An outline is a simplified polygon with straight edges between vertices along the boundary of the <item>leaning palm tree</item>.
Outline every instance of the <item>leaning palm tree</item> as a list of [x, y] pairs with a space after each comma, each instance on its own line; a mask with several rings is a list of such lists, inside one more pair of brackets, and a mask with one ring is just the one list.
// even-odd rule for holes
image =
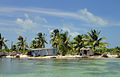
[[48, 44], [47, 40], [45, 38], [46, 34], [44, 33], [45, 34], [39, 33], [38, 33], [36, 38], [35, 38], [37, 42], [37, 48], [45, 48], [45, 44]]
[[105, 37], [103, 37], [99, 38], [100, 32], [102, 31], [97, 31], [94, 29], [95, 30], [91, 30], [90, 33], [89, 31], [87, 36], [85, 33], [85, 37], [88, 39], [88, 43], [90, 47], [91, 47], [93, 52], [94, 52], [95, 48], [106, 48], [107, 45], [108, 47], [108, 43], [104, 42], [101, 41], [105, 40]]
[[6, 44], [4, 43], [8, 41], [9, 40], [4, 40], [4, 37], [1, 36], [1, 32], [0, 34], [0, 53], [2, 51], [2, 47], [4, 47], [7, 51], [8, 49], [8, 48]]
[[23, 51], [27, 48], [29, 48], [28, 43], [27, 45], [26, 39], [24, 40], [25, 39], [21, 36], [18, 37], [19, 42], [16, 43], [16, 44], [18, 48], [18, 49]]
[[51, 43], [53, 48], [57, 48], [57, 47], [59, 43], [59, 40], [58, 42], [60, 35], [60, 31], [58, 29], [54, 29], [53, 32], [51, 32], [50, 38], [53, 38], [50, 40], [50, 44]]
[[66, 53], [71, 49], [70, 42], [70, 36], [68, 36], [68, 32], [64, 32], [66, 33], [61, 33], [60, 36], [58, 47], [58, 50], [64, 57]]

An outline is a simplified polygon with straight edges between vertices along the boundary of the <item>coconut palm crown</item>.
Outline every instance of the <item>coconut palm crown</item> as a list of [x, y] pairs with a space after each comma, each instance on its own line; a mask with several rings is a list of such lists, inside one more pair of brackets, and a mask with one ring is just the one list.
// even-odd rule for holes
[[84, 47], [86, 47], [87, 43], [86, 39], [85, 39], [84, 35], [78, 35], [73, 39], [72, 43], [74, 48], [78, 55], [79, 53], [80, 55], [80, 49]]
[[53, 48], [57, 48], [57, 47], [59, 43], [60, 31], [58, 29], [54, 29], [53, 32], [51, 32], [50, 38], [53, 38], [50, 40], [50, 44], [51, 43]]
[[88, 34], [89, 35], [85, 34], [85, 36], [88, 40], [88, 43], [90, 47], [91, 47], [94, 52], [95, 48], [106, 48], [107, 45], [108, 47], [108, 43], [104, 42], [101, 41], [105, 40], [105, 37], [99, 37], [99, 36], [101, 32], [102, 31], [97, 31], [95, 29], [93, 30], [89, 31], [91, 32], [87, 32]]
[[71, 50], [70, 41], [70, 35], [69, 37], [68, 32], [64, 32], [66, 33], [61, 33], [60, 35], [58, 47], [58, 50], [64, 57], [66, 53], [69, 52], [70, 48]]
[[46, 34], [44, 33], [38, 33], [37, 36], [34, 41], [33, 40], [35, 46], [35, 41], [36, 39], [36, 45], [37, 47], [35, 48], [45, 48], [45, 44], [48, 44], [47, 40], [45, 38]]
[[19, 50], [25, 50], [25, 49], [30, 47], [28, 45], [25, 38], [25, 41], [24, 38], [21, 36], [20, 35], [17, 39], [20, 41], [16, 43], [17, 46]]

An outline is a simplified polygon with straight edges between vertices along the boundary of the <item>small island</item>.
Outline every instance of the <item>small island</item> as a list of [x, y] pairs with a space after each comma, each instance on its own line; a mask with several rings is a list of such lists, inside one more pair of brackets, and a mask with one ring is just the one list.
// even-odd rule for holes
[[23, 36], [20, 36], [16, 39], [18, 39], [18, 41], [14, 46], [12, 41], [11, 46], [11, 48], [8, 48], [7, 44], [6, 46], [6, 42], [9, 41], [4, 39], [4, 38], [0, 33], [0, 57], [13, 58], [30, 58], [41, 59], [56, 58], [60, 59], [76, 58], [104, 58], [102, 57], [109, 58], [118, 58], [120, 57], [119, 52], [120, 54], [120, 47], [116, 47], [111, 49], [109, 47], [108, 49], [109, 43], [102, 41], [106, 40], [104, 36], [102, 37], [100, 37], [100, 35], [101, 31], [97, 30], [94, 29], [89, 32], [88, 32], [85, 34], [78, 35], [72, 39], [70, 33], [66, 31], [65, 33], [63, 30], [55, 29], [51, 32], [50, 37], [50, 43], [52, 47], [53, 48], [46, 48], [45, 45], [49, 43], [48, 42], [45, 37], [49, 37], [44, 33], [38, 33], [36, 37], [31, 41], [30, 45], [26, 42], [26, 38], [23, 38]]

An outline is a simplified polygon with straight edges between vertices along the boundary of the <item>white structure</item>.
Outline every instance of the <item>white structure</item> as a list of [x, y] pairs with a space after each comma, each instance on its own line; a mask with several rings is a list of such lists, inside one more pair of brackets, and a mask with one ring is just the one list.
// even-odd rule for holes
[[57, 48], [38, 48], [36, 49], [30, 49], [30, 52], [28, 53], [31, 53], [31, 56], [53, 56], [57, 55]]
[[93, 50], [89, 48], [82, 48], [80, 49], [82, 56], [85, 55], [89, 56], [95, 54], [91, 51]]

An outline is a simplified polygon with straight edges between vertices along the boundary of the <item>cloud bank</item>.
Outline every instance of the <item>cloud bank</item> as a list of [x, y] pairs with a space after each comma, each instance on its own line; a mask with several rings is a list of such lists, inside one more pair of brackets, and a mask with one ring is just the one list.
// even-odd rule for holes
[[[14, 13], [25, 12], [36, 13], [40, 14], [38, 13], [43, 14], [50, 15], [60, 17], [64, 17], [68, 18], [75, 19], [82, 21], [88, 24], [96, 25], [105, 26], [110, 25], [110, 23], [106, 20], [99, 16], [97, 16], [90, 12], [85, 8], [85, 9], [78, 10], [77, 12], [68, 12], [60, 11], [52, 9], [48, 9], [38, 8], [14, 8], [4, 7], [0, 7], [0, 13], [3, 13], [1, 14], [6, 13], [12, 13], [10, 12]], [[42, 19], [43, 20], [46, 22], [46, 20]], [[24, 16], [29, 17], [27, 15]]]

